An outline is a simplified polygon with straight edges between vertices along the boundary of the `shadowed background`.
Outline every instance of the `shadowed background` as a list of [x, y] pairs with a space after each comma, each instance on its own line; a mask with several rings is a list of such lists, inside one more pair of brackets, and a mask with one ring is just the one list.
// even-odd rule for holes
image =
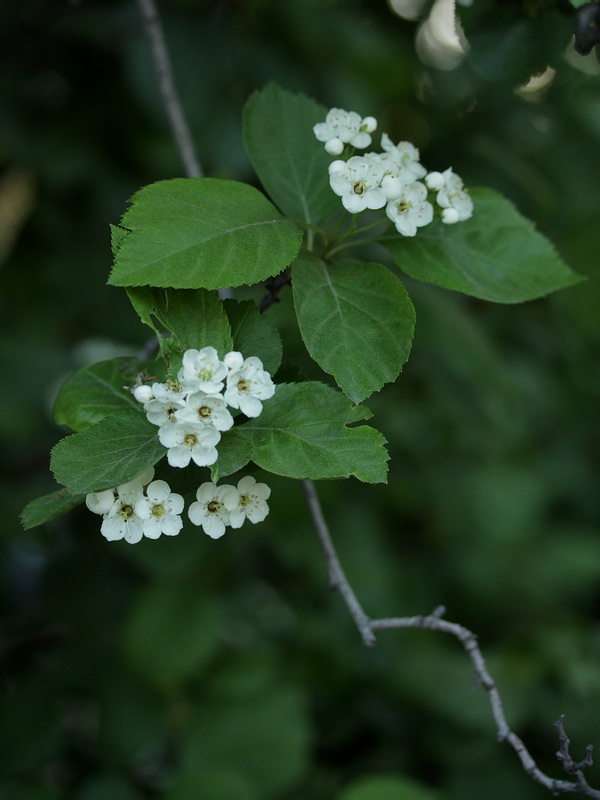
[[[160, 102], [136, 4], [125, 0], [33, 0], [0, 8], [0, 248], [4, 337], [2, 411], [0, 726], [0, 798], [9, 800], [197, 800], [463, 800], [547, 797], [522, 771], [512, 751], [498, 744], [484, 693], [473, 685], [470, 664], [455, 641], [422, 631], [380, 632], [377, 648], [365, 650], [339, 598], [327, 592], [325, 567], [298, 484], [272, 478], [271, 516], [215, 542], [189, 526], [177, 538], [130, 545], [103, 540], [97, 519], [81, 507], [41, 529], [22, 533], [17, 517], [26, 501], [53, 488], [48, 466], [50, 449], [65, 432], [52, 423], [52, 400], [61, 381], [83, 364], [137, 351], [148, 340], [122, 290], [104, 286], [111, 263], [109, 223], [119, 221], [128, 197], [146, 183], [183, 174]], [[570, 11], [537, 3], [479, 2], [461, 11], [470, 48], [465, 55], [452, 31], [452, 3], [297, 0], [293, 3], [166, 0], [159, 5], [178, 86], [206, 175], [255, 182], [242, 142], [240, 113], [250, 93], [271, 80], [330, 105], [374, 115], [393, 140], [411, 139], [430, 170], [451, 165], [470, 185], [488, 185], [506, 194], [553, 242], [573, 269], [590, 278], [579, 286], [523, 306], [495, 306], [405, 280], [418, 314], [412, 355], [399, 380], [367, 401], [392, 451], [389, 487], [334, 481], [317, 485], [343, 565], [367, 612], [375, 617], [427, 613], [443, 602], [450, 618], [477, 631], [510, 719], [542, 768], [561, 778], [552, 721], [565, 712], [576, 758], [590, 741], [600, 747], [600, 685], [598, 453], [598, 248], [600, 97], [597, 60], [574, 52]], [[293, 324], [290, 292], [267, 312], [283, 332], [287, 358], [301, 370], [307, 362]]]

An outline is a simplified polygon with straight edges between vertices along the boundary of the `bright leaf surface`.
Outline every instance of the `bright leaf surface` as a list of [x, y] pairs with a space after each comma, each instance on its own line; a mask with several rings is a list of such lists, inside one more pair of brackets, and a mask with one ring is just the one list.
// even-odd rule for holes
[[216, 483], [221, 478], [234, 473], [242, 469], [252, 459], [252, 446], [249, 440], [237, 435], [235, 427], [232, 429], [224, 432], [218, 446], [218, 460], [210, 467], [211, 473], [211, 480]]
[[56, 400], [54, 410], [54, 417], [57, 424], [66, 426], [75, 431], [81, 431], [95, 424], [107, 416], [121, 410], [139, 409], [139, 404], [127, 390], [122, 387], [133, 384], [137, 372], [141, 370], [140, 362], [136, 358], [120, 357], [109, 360], [95, 363], [79, 370], [62, 385]]
[[333, 376], [340, 387], [353, 402], [360, 402], [387, 383], [396, 379], [409, 355], [415, 324], [415, 313], [411, 300], [399, 280], [384, 266], [377, 264], [327, 264], [309, 253], [302, 253], [293, 265], [292, 280], [295, 307], [301, 333], [309, 354], [324, 370]]
[[140, 408], [140, 412], [126, 411], [113, 414], [91, 428], [63, 439], [52, 450], [51, 467], [57, 481], [66, 487], [73, 494], [83, 494], [112, 488], [135, 478], [165, 455], [166, 450], [160, 443], [156, 434], [156, 427], [147, 421]]
[[339, 199], [329, 188], [328, 168], [332, 159], [325, 151], [322, 143], [315, 139], [312, 129], [313, 125], [326, 119], [327, 109], [304, 95], [297, 95], [284, 90], [275, 84], [269, 84], [266, 88], [253, 94], [244, 108], [244, 140], [249, 157], [256, 172], [269, 195], [282, 211], [294, 219], [317, 224], [334, 214], [340, 208]]
[[256, 356], [262, 360], [264, 368], [273, 376], [281, 364], [282, 354], [282, 343], [278, 332], [270, 323], [265, 315], [261, 315], [252, 301], [237, 302], [228, 299], [225, 303], [225, 309], [230, 321], [233, 338], [233, 349], [241, 352], [245, 357]]
[[26, 505], [21, 515], [21, 521], [25, 530], [44, 524], [64, 514], [84, 500], [84, 494], [72, 494], [64, 487], [59, 490], [35, 499]]
[[[217, 292], [204, 290], [164, 289], [145, 287], [136, 287], [128, 290], [128, 294], [133, 305], [141, 320], [156, 332], [160, 343], [163, 344], [162, 331], [169, 332], [175, 340], [176, 347], [182, 351], [192, 348], [200, 349], [206, 346], [214, 346], [221, 356], [233, 348], [230, 326]], [[172, 353], [172, 343], [169, 348]]]
[[452, 225], [445, 225], [437, 220], [422, 230], [413, 238], [400, 237], [386, 238], [385, 243], [396, 263], [403, 271], [417, 279], [493, 302], [516, 303], [541, 297], [555, 290], [578, 282], [582, 279], [570, 270], [559, 257], [549, 240], [537, 231], [529, 220], [522, 216], [509, 201], [492, 190], [476, 189], [471, 192], [474, 204], [474, 216], [469, 220]]
[[352, 406], [344, 396], [331, 388], [316, 382], [278, 385], [275, 396], [265, 402], [262, 414], [235, 429], [236, 434], [250, 441], [253, 447], [252, 460], [265, 470], [291, 478], [306, 479], [344, 478], [353, 475], [363, 482], [377, 483], [386, 481], [388, 455], [383, 435], [369, 426], [347, 427], [349, 423], [363, 419], [371, 413], [366, 409]]
[[115, 254], [115, 264], [108, 283], [119, 286], [134, 286], [149, 285], [163, 287], [216, 289], [220, 287], [256, 283], [278, 273], [291, 263], [301, 244], [301, 232], [291, 221], [283, 217], [271, 203], [255, 188], [240, 182], [206, 178], [164, 180], [144, 187], [131, 198], [131, 207], [123, 216], [121, 224], [132, 232], [121, 240]]

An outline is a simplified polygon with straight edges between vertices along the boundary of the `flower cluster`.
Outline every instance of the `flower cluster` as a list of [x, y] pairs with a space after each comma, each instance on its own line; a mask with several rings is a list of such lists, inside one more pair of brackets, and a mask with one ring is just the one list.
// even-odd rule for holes
[[271, 398], [276, 390], [268, 372], [264, 370], [261, 360], [254, 356], [244, 359], [241, 353], [234, 351], [227, 353], [221, 361], [215, 348], [206, 346], [202, 350], [190, 349], [184, 353], [177, 380], [138, 386], [133, 391], [134, 396], [143, 406], [148, 420], [158, 427], [158, 439], [167, 449], [167, 459], [171, 466], [184, 468], [192, 461], [199, 466], [209, 466], [215, 463], [218, 457], [216, 446], [220, 442], [222, 432], [233, 427], [233, 417], [227, 406], [240, 410], [248, 417], [258, 417], [262, 411], [262, 401]]
[[[473, 203], [460, 178], [450, 167], [443, 172], [428, 172], [419, 161], [419, 151], [412, 143], [404, 141], [394, 144], [387, 134], [383, 133], [381, 139], [382, 152], [353, 155], [351, 150], [348, 158], [333, 161], [329, 167], [330, 187], [340, 198], [345, 209], [353, 214], [368, 210], [383, 209], [400, 234], [411, 237], [416, 235], [417, 229], [430, 223], [434, 217], [434, 203], [439, 207], [442, 223], [452, 224], [469, 219], [473, 213]], [[313, 130], [317, 139], [325, 142], [325, 150], [332, 155], [342, 155], [345, 145], [360, 149], [368, 147], [377, 124], [373, 117], [362, 118], [355, 112], [347, 112], [340, 109], [332, 109], [327, 113], [326, 122], [315, 125]]]
[[[227, 353], [221, 361], [215, 348], [206, 346], [202, 350], [190, 349], [185, 352], [176, 380], [164, 383], [140, 384], [133, 389], [133, 395], [143, 406], [148, 420], [158, 427], [158, 438], [167, 449], [167, 459], [170, 466], [184, 468], [192, 461], [199, 466], [210, 466], [218, 460], [217, 447], [222, 433], [233, 426], [234, 420], [229, 408], [238, 409], [248, 417], [257, 418], [262, 412], [262, 402], [274, 396], [275, 386], [259, 358], [253, 356], [245, 359], [237, 350]], [[173, 492], [164, 480], [153, 480], [155, 470], [151, 468], [134, 480], [111, 489], [86, 495], [86, 505], [91, 511], [102, 516], [101, 533], [110, 541], [124, 539], [130, 543], [139, 542], [144, 536], [155, 539], [162, 535], [177, 535], [182, 528], [183, 497]], [[189, 520], [215, 539], [223, 535], [226, 527], [240, 528], [246, 519], [253, 523], [263, 521], [268, 513], [269, 487], [248, 476], [241, 479], [237, 486], [203, 483], [196, 492], [196, 500], [188, 509]]]
[[[183, 526], [181, 515], [184, 509], [184, 500], [182, 496], [171, 492], [169, 485], [163, 480], [153, 480], [155, 470], [151, 468], [136, 479], [115, 488], [86, 495], [86, 505], [91, 511], [102, 516], [101, 534], [109, 541], [124, 539], [130, 544], [138, 543], [144, 536], [155, 540], [162, 534], [173, 536], [179, 533]], [[270, 489], [266, 484], [258, 483], [250, 475], [239, 480], [237, 487], [230, 485], [217, 486], [213, 483], [203, 483], [196, 492], [196, 501], [191, 504], [188, 510], [189, 519], [194, 525], [201, 526], [206, 534], [215, 539], [223, 536], [226, 526], [239, 529], [247, 519], [252, 523], [262, 522], [270, 512], [266, 501], [270, 495]]]
[[349, 144], [354, 147], [363, 149], [369, 146], [371, 142], [370, 133], [374, 131], [377, 125], [375, 118], [371, 117], [362, 118], [355, 112], [349, 112], [334, 107], [327, 113], [325, 122], [316, 124], [313, 128], [316, 138], [320, 141], [325, 142], [325, 150], [331, 155], [340, 155], [343, 151], [345, 144]]
[[165, 481], [159, 480], [153, 481], [154, 469], [150, 468], [136, 479], [112, 489], [86, 495], [86, 506], [93, 512], [102, 516], [101, 534], [109, 541], [124, 539], [131, 544], [139, 542], [143, 536], [154, 539], [158, 538], [161, 534], [174, 535], [179, 533], [183, 525], [180, 515], [184, 507], [183, 496], [171, 492], [169, 485]]

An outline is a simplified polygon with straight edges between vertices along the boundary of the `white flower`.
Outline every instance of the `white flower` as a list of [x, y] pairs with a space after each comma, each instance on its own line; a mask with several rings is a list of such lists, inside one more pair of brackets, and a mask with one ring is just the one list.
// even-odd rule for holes
[[419, 162], [419, 151], [413, 144], [407, 141], [401, 141], [395, 146], [386, 133], [382, 135], [381, 144], [385, 151], [379, 155], [384, 167], [384, 175], [381, 184], [388, 200], [398, 199], [401, 195], [405, 184], [415, 182], [426, 175], [426, 170]]
[[395, 225], [398, 232], [405, 236], [413, 237], [419, 227], [429, 224], [433, 218], [433, 206], [426, 200], [427, 194], [427, 188], [423, 183], [413, 182], [405, 185], [399, 198], [389, 201], [386, 207], [386, 214]]
[[137, 481], [132, 481], [117, 487], [117, 496], [108, 512], [104, 516], [101, 528], [101, 533], [107, 540], [112, 541], [123, 539], [132, 544], [140, 541], [143, 535], [143, 521], [136, 513], [135, 508], [136, 504], [143, 496], [143, 485]]
[[177, 421], [175, 414], [178, 409], [185, 407], [186, 395], [180, 387], [175, 387], [171, 384], [166, 384], [154, 383], [151, 388], [152, 394], [152, 398], [144, 404], [147, 419], [153, 424], [158, 426]]
[[269, 497], [271, 493], [270, 487], [263, 483], [257, 483], [255, 479], [251, 476], [245, 476], [238, 482], [236, 496], [236, 505], [230, 511], [230, 524], [232, 528], [240, 528], [246, 519], [253, 523], [257, 523], [263, 521], [269, 513], [269, 508], [266, 501]]
[[223, 362], [219, 360], [216, 348], [208, 346], [201, 349], [189, 349], [183, 354], [182, 367], [178, 374], [178, 379], [188, 390], [201, 391], [207, 394], [217, 394], [222, 391], [227, 372], [227, 368]]
[[[96, 492], [86, 495], [85, 502], [89, 510], [96, 514], [105, 515], [111, 510], [117, 496], [117, 488], [113, 488], [99, 492]], [[154, 467], [151, 466], [133, 480], [120, 486], [121, 490], [126, 489], [133, 485], [137, 486], [138, 484], [143, 487], [152, 481], [154, 474]]]
[[114, 489], [93, 493], [86, 495], [85, 503], [88, 509], [94, 513], [102, 515], [108, 513], [115, 500]]
[[[252, 356], [243, 361], [239, 367], [231, 370], [227, 377], [227, 387], [224, 394], [225, 401], [233, 408], [238, 408], [248, 417], [258, 417], [262, 411], [262, 401], [271, 398], [275, 392], [275, 386], [268, 372], [264, 370], [262, 362], [258, 357]], [[239, 360], [231, 358], [230, 363], [239, 364]]]
[[196, 493], [197, 501], [191, 504], [188, 510], [189, 519], [194, 525], [201, 526], [206, 534], [215, 539], [219, 538], [225, 533], [225, 529], [229, 522], [230, 510], [234, 509], [238, 501], [238, 495], [234, 487], [229, 485], [224, 485], [217, 487], [214, 483], [208, 482], [201, 484]]
[[384, 175], [384, 166], [379, 156], [373, 152], [362, 156], [354, 156], [347, 161], [337, 160], [331, 163], [329, 167], [330, 185], [333, 191], [342, 198], [342, 203], [348, 212], [355, 214], [361, 212], [368, 208], [373, 210], [382, 208], [388, 200], [381, 186], [381, 182]]
[[473, 201], [465, 189], [462, 179], [450, 167], [442, 173], [433, 172], [427, 176], [426, 181], [429, 188], [437, 191], [436, 202], [443, 210], [442, 215], [442, 221], [447, 224], [451, 224], [469, 219], [473, 213]]
[[349, 112], [342, 109], [333, 108], [327, 113], [325, 122], [314, 125], [313, 132], [318, 140], [325, 143], [325, 149], [331, 155], [337, 155], [341, 154], [346, 143], [360, 149], [368, 147], [371, 143], [371, 134], [377, 126], [377, 121], [371, 116], [363, 118], [356, 112]]
[[168, 425], [164, 425], [159, 428], [158, 435], [161, 444], [168, 448], [167, 457], [168, 462], [171, 466], [183, 468], [187, 466], [192, 459], [198, 466], [206, 466], [214, 464], [218, 458], [218, 454], [215, 445], [220, 441], [221, 435], [219, 431], [211, 425], [194, 422], [178, 422]]
[[183, 525], [180, 515], [184, 507], [184, 501], [182, 496], [171, 492], [169, 485], [165, 481], [157, 480], [149, 484], [146, 490], [146, 496], [139, 499], [135, 505], [135, 513], [143, 521], [142, 530], [144, 536], [154, 539], [158, 538], [161, 534], [172, 535], [179, 533]]
[[200, 423], [204, 425], [211, 425], [219, 431], [224, 431], [228, 430], [232, 427], [234, 422], [231, 414], [227, 408], [225, 401], [221, 396], [209, 396], [201, 392], [196, 392], [188, 397], [187, 401], [184, 407], [175, 412], [175, 417], [178, 422], [183, 422], [187, 421]]
[[142, 384], [137, 386], [133, 390], [133, 395], [138, 402], [144, 404], [153, 399], [153, 395], [152, 388], [146, 384]]

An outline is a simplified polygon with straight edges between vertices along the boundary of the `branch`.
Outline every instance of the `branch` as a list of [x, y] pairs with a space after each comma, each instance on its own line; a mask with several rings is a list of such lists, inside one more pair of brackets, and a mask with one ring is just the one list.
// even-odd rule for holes
[[570, 742], [564, 730], [564, 716], [554, 723], [559, 733], [559, 749], [557, 756], [567, 773], [574, 776], [574, 781], [552, 779], [540, 770], [522, 740], [512, 731], [507, 722], [502, 701], [495, 682], [488, 671], [475, 634], [464, 626], [444, 620], [445, 608], [441, 605], [429, 615], [371, 620], [363, 609], [345, 575], [325, 521], [313, 482], [305, 479], [302, 484], [312, 518], [324, 553], [329, 575], [329, 585], [340, 593], [356, 625], [365, 645], [372, 646], [376, 644], [375, 631], [384, 629], [417, 628], [447, 633], [458, 639], [472, 662], [476, 678], [487, 694], [500, 741], [505, 741], [514, 749], [525, 771], [531, 778], [545, 787], [554, 794], [565, 793], [580, 794], [596, 800], [600, 800], [600, 791], [590, 787], [583, 773], [583, 769], [592, 765], [592, 746], [586, 747], [586, 758], [579, 762], [574, 762], [569, 753]]
[[137, 0], [151, 52], [162, 102], [168, 117], [174, 141], [183, 164], [186, 177], [201, 177], [203, 172], [197, 157], [188, 126], [173, 79], [170, 57], [164, 39], [162, 27], [154, 0]]
[[341, 595], [361, 635], [364, 645], [373, 646], [376, 642], [369, 618], [364, 611], [346, 577], [329, 533], [328, 527], [322, 512], [314, 483], [309, 480], [302, 480], [302, 487], [321, 543], [328, 569], [329, 577], [329, 585], [331, 589], [336, 589]]

